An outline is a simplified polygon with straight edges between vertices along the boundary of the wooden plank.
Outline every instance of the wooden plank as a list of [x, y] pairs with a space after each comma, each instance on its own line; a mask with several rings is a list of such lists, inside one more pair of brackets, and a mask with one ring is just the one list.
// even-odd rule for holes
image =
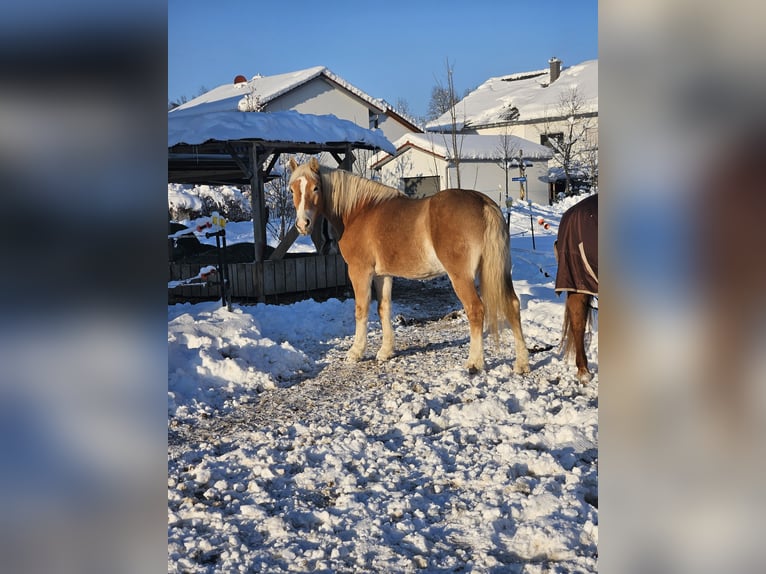
[[323, 289], [328, 286], [327, 281], [327, 275], [325, 263], [326, 261], [326, 256], [316, 256], [316, 263], [317, 289]]
[[264, 292], [263, 284], [264, 286], [263, 273], [263, 265], [259, 263], [248, 264], [249, 273], [248, 274], [248, 283], [247, 292], [249, 297], [255, 298], [258, 300], [263, 300]]
[[240, 263], [229, 264], [230, 283], [231, 288], [230, 295], [232, 297], [242, 297], [246, 295], [245, 280], [245, 273], [244, 264]]
[[316, 260], [317, 258], [312, 256], [304, 258], [304, 262], [306, 278], [306, 289], [310, 291], [316, 289], [317, 289], [317, 269]]
[[263, 295], [271, 295], [277, 293], [276, 284], [276, 279], [275, 262], [269, 261], [262, 262], [263, 276]]
[[332, 287], [337, 285], [335, 265], [335, 261], [336, 255], [332, 254], [330, 255], [326, 255], [324, 259], [326, 274], [327, 287]]
[[275, 294], [285, 293], [286, 286], [285, 275], [285, 264], [284, 260], [279, 261], [273, 261], [274, 267]]
[[306, 272], [306, 268], [307, 264], [306, 262], [307, 258], [304, 257], [295, 259], [296, 265], [296, 291], [303, 292], [307, 290]]
[[296, 259], [291, 259], [283, 260], [285, 272], [285, 293], [295, 293], [298, 289], [297, 285], [296, 270]]

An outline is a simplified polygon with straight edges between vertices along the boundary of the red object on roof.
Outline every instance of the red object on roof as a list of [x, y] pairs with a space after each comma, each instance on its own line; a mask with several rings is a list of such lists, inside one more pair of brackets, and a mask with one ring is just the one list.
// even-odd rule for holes
[[246, 77], [242, 75], [237, 75], [234, 80], [234, 84], [242, 83], [247, 81]]

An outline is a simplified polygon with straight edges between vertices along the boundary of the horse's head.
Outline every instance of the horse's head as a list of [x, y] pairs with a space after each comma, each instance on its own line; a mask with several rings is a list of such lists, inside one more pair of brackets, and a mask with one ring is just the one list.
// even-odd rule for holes
[[305, 236], [311, 233], [315, 221], [322, 211], [322, 194], [318, 160], [313, 156], [307, 164], [298, 165], [294, 158], [290, 159], [289, 164], [291, 175], [288, 184], [293, 196], [293, 200], [296, 211], [296, 229]]

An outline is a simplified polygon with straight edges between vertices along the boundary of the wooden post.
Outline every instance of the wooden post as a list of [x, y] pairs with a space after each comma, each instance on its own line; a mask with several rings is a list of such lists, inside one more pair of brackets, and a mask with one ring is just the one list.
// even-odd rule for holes
[[256, 144], [252, 142], [251, 147], [251, 190], [252, 212], [254, 232], [254, 262], [260, 262], [264, 260], [266, 241], [266, 232], [265, 209], [263, 182]]
[[253, 142], [251, 146], [250, 162], [251, 166], [251, 196], [254, 233], [254, 285], [255, 291], [254, 295], [258, 301], [265, 301], [265, 287], [263, 263], [265, 254], [266, 240], [265, 206], [262, 174], [258, 157], [257, 145]]

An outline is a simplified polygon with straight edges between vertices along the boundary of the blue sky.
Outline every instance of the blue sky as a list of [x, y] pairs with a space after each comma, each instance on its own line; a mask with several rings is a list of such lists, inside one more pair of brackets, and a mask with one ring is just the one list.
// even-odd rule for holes
[[456, 91], [461, 95], [466, 88], [473, 89], [490, 77], [547, 67], [548, 58], [556, 56], [567, 66], [598, 57], [597, 0], [388, 0], [368, 3], [361, 0], [289, 0], [285, 2], [226, 0], [215, 2], [195, 0], [168, 0], [168, 99], [196, 97], [202, 87], [209, 89], [232, 81], [236, 75], [272, 75], [322, 65], [365, 92], [395, 105], [400, 98], [406, 100], [413, 115], [425, 115], [433, 85], [446, 83], [446, 60], [453, 66]]

